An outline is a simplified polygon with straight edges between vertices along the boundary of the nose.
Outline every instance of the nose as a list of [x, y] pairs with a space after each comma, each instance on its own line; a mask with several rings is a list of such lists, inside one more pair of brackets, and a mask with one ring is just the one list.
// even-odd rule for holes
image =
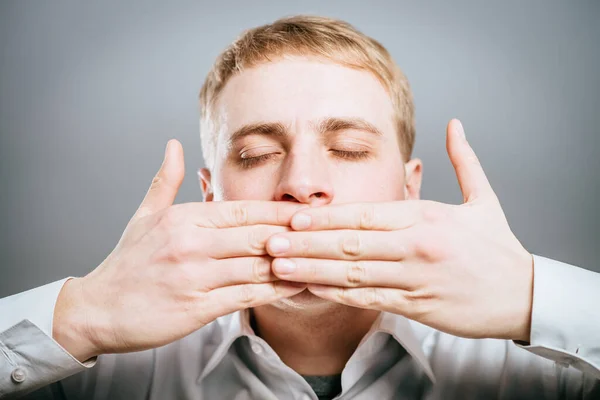
[[281, 201], [292, 201], [311, 205], [312, 206], [320, 206], [328, 204], [333, 200], [334, 195], [332, 183], [330, 179], [328, 166], [325, 160], [320, 159], [318, 155], [305, 152], [302, 154], [288, 154], [281, 171], [281, 176], [275, 194], [276, 200]]

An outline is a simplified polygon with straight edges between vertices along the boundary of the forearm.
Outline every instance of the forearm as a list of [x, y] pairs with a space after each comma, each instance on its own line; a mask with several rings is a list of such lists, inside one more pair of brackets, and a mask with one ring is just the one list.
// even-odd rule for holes
[[597, 307], [600, 302], [600, 274], [534, 255], [534, 291], [532, 313], [530, 343], [516, 342], [522, 347], [536, 354], [554, 361], [564, 366], [572, 366], [600, 380], [600, 314]]
[[75, 358], [52, 337], [54, 308], [59, 294], [68, 278], [56, 282], [5, 298], [0, 300], [0, 398], [8, 398], [30, 392], [36, 389], [91, 367], [95, 364], [95, 359], [82, 363]]

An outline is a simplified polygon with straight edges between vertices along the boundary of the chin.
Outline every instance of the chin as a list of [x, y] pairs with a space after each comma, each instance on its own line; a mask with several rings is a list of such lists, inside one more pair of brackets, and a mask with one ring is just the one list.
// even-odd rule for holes
[[329, 310], [343, 305], [320, 298], [311, 293], [307, 288], [301, 292], [288, 298], [281, 299], [271, 304], [273, 306], [283, 310], [294, 311], [292, 310], [320, 311]]

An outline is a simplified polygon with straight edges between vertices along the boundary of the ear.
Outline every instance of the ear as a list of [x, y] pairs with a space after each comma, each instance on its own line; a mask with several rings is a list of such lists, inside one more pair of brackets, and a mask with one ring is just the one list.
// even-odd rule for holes
[[211, 183], [211, 175], [210, 171], [206, 168], [199, 168], [198, 171], [198, 176], [202, 191], [205, 202], [213, 201], [214, 196]]
[[422, 162], [419, 158], [415, 158], [405, 163], [405, 185], [404, 192], [406, 200], [420, 200], [420, 191], [422, 179]]

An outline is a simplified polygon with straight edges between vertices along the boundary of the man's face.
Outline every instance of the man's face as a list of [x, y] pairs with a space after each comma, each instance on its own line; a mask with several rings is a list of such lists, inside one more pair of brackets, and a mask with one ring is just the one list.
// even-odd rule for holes
[[[256, 200], [295, 201], [315, 206], [348, 202], [385, 201], [418, 198], [420, 183], [420, 161], [414, 160], [405, 165], [402, 159], [394, 123], [391, 99], [381, 83], [371, 73], [321, 61], [299, 58], [291, 58], [260, 65], [244, 71], [229, 80], [216, 103], [215, 112], [220, 127], [212, 178], [205, 169], [203, 188], [209, 200]], [[318, 299], [306, 291], [286, 301], [295, 307], [319, 303]]]

